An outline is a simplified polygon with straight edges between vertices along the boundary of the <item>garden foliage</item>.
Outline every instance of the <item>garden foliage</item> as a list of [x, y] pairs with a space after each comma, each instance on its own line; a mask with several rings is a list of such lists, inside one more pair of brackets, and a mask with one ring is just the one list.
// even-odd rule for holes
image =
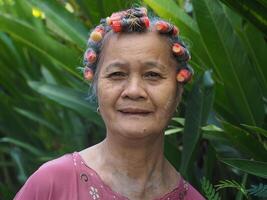
[[[178, 0], [145, 0], [137, 3], [144, 3], [153, 13], [171, 21], [179, 27], [182, 37], [189, 46], [192, 56], [190, 63], [195, 70], [195, 77], [192, 84], [186, 87], [183, 100], [165, 134], [165, 152], [167, 157], [182, 175], [205, 195], [207, 199], [267, 199], [267, 181], [267, 68], [266, 21], [267, 5], [266, 0], [245, 1], [217, 0], [194, 0], [190, 1]], [[56, 1], [52, 0], [0, 0], [0, 148], [0, 199], [12, 199], [18, 189], [32, 172], [44, 162], [69, 152], [78, 151], [99, 141], [104, 138], [105, 130], [101, 117], [96, 113], [96, 103], [89, 99], [90, 93], [88, 85], [82, 78], [79, 68], [82, 63], [82, 56], [90, 28], [99, 23], [101, 17], [109, 16], [112, 12], [129, 7], [136, 1], [83, 0]]]

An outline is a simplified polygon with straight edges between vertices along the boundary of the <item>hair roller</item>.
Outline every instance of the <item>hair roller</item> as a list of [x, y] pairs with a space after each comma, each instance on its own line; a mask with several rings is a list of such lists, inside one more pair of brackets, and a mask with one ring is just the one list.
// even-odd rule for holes
[[133, 15], [137, 17], [140, 17], [147, 16], [147, 9], [143, 7], [139, 7], [141, 8], [137, 8], [129, 9], [127, 13], [129, 15], [127, 16]]
[[121, 20], [119, 21], [112, 21], [111, 26], [113, 31], [116, 32], [122, 32], [122, 21]]
[[103, 25], [99, 25], [99, 27], [98, 25], [90, 35], [90, 39], [95, 42], [97, 42], [101, 41], [104, 36], [105, 30]]
[[183, 83], [184, 84], [190, 81], [192, 78], [193, 73], [188, 69], [186, 68], [182, 68], [182, 70], [181, 68], [177, 74], [176, 78], [179, 83]]
[[95, 63], [96, 59], [97, 59], [97, 55], [95, 51], [93, 49], [89, 48], [89, 50], [88, 48], [85, 54], [85, 62], [91, 64]]
[[172, 47], [172, 50], [174, 54], [178, 56], [183, 56], [181, 55], [185, 54], [185, 48], [181, 45], [178, 43], [174, 43]]
[[163, 21], [160, 21], [156, 22], [155, 26], [157, 31], [159, 31], [161, 33], [167, 33], [175, 36], [175, 35], [179, 34], [179, 29], [175, 26], [167, 22]]
[[91, 81], [93, 78], [94, 74], [92, 69], [88, 67], [85, 67], [83, 73], [84, 79], [88, 81]]
[[152, 20], [153, 28], [149, 30], [150, 24], [150, 20], [147, 15], [147, 9], [143, 7], [138, 8], [133, 8], [123, 11], [113, 13], [111, 16], [100, 20], [100, 24], [92, 31], [88, 40], [88, 48], [84, 56], [84, 78], [89, 81], [92, 80], [98, 64], [98, 56], [101, 52], [105, 34], [112, 30], [114, 33], [125, 32], [141, 32], [146, 30], [151, 31], [155, 31], [161, 34], [166, 34], [169, 40], [172, 44], [171, 50], [173, 54], [175, 59], [179, 64], [177, 70], [177, 74], [176, 78], [179, 83], [186, 83], [192, 79], [193, 71], [187, 63], [191, 57], [189, 52], [182, 40], [179, 36], [179, 29], [174, 25], [170, 23], [163, 20]]
[[123, 17], [127, 15], [127, 12], [125, 11], [120, 11], [122, 12], [117, 12], [112, 14], [111, 16], [106, 18], [106, 21], [107, 25], [113, 25], [111, 24], [115, 21], [120, 21]]

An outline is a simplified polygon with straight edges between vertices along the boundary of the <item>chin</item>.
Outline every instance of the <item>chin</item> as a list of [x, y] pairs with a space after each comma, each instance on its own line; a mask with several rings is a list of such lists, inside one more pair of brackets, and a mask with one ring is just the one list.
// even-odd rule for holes
[[125, 124], [119, 127], [121, 128], [114, 130], [116, 134], [120, 134], [122, 136], [126, 138], [133, 139], [139, 139], [156, 136], [160, 136], [162, 132], [160, 129], [155, 129], [155, 126], [153, 127], [142, 124], [136, 123], [130, 123], [132, 124], [125, 125]]

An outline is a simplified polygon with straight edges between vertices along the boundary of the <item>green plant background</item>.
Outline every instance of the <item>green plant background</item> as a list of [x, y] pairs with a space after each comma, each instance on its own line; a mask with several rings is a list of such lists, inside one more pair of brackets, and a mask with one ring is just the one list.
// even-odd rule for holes
[[44, 162], [69, 152], [78, 151], [104, 139], [105, 129], [101, 118], [96, 112], [96, 104], [89, 100], [90, 91], [87, 83], [83, 81], [79, 68], [82, 62], [82, 56], [90, 28], [98, 24], [101, 17], [109, 16], [112, 12], [127, 8], [135, 4], [140, 5], [144, 4], [149, 8], [149, 12], [169, 20], [178, 26], [183, 38], [189, 46], [192, 56], [190, 63], [196, 71], [192, 84], [186, 86], [183, 101], [165, 133], [165, 154], [170, 161], [182, 174], [189, 181], [208, 199], [267, 199], [267, 80], [267, 0], [261, 0], [191, 0], [157, 0], [131, 1], [119, 0], [113, 1], [100, 0], [0, 0], [0, 200], [12, 199], [25, 180]]

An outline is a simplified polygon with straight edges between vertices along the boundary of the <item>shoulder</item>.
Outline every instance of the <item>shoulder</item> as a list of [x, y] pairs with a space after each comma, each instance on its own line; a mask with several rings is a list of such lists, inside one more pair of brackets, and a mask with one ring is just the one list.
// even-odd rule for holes
[[68, 154], [58, 158], [45, 163], [36, 171], [31, 175], [19, 192], [16, 196], [14, 200], [35, 200], [52, 199], [58, 192], [65, 188], [68, 188], [68, 183], [73, 182], [70, 180], [75, 178], [75, 170], [74, 168], [72, 154]]
[[33, 175], [42, 177], [43, 176], [44, 176], [48, 178], [56, 178], [65, 179], [66, 177], [66, 175], [70, 175], [70, 171], [71, 173], [74, 169], [73, 157], [72, 154], [67, 154], [58, 158], [47, 162], [42, 165]]

